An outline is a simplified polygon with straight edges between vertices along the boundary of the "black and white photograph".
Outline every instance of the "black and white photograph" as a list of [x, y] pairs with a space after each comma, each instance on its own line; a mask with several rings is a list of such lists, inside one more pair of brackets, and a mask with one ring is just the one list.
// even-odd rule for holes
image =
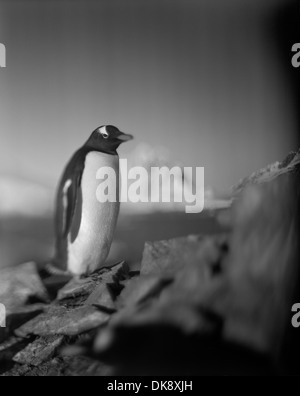
[[125, 391], [140, 394], [159, 391], [189, 392], [198, 390], [197, 376], [300, 376], [300, 218], [300, 2], [296, 0], [0, 0], [0, 377], [101, 377], [99, 391]]

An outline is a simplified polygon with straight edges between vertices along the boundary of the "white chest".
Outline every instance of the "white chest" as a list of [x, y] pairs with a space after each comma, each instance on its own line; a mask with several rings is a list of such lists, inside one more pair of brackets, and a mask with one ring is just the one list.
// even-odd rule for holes
[[97, 178], [100, 169], [105, 168], [109, 168], [114, 171], [116, 182], [116, 196], [119, 197], [119, 157], [97, 152], [92, 152], [87, 155], [81, 183], [82, 197], [82, 211], [80, 227], [78, 235], [74, 242], [69, 241], [68, 248], [68, 266], [70, 271], [76, 274], [80, 274], [100, 268], [105, 264], [111, 245], [119, 212], [119, 199], [115, 202], [99, 202], [97, 195], [99, 185], [102, 181]]
[[[97, 193], [99, 190], [99, 184], [102, 182], [99, 179], [99, 171], [108, 168], [115, 175], [114, 179], [110, 181], [112, 184], [116, 184], [111, 188], [115, 188], [117, 194], [119, 187], [119, 159], [118, 155], [112, 155], [96, 152], [91, 152], [86, 156], [85, 165], [81, 181], [83, 201], [83, 207], [86, 212], [96, 212], [103, 209], [101, 203], [97, 197]], [[113, 183], [115, 179], [116, 183]], [[118, 197], [118, 194], [115, 195]]]

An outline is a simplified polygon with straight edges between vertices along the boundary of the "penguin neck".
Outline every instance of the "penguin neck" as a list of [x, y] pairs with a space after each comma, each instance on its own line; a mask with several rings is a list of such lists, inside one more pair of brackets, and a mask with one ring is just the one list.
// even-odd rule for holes
[[112, 149], [112, 150], [96, 147], [87, 143], [87, 144], [84, 145], [81, 150], [85, 152], [87, 155], [90, 152], [98, 152], [106, 154], [113, 155], [117, 156], [118, 154], [116, 149]]

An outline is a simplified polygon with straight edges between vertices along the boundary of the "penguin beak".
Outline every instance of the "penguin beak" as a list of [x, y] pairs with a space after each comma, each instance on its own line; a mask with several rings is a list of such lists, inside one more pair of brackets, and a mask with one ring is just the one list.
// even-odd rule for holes
[[134, 139], [134, 137], [132, 135], [123, 133], [118, 136], [118, 140], [120, 140], [122, 142], [126, 142]]

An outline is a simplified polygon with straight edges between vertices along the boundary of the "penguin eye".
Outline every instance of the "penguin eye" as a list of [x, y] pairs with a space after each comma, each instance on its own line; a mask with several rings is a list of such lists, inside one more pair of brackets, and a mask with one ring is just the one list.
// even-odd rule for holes
[[103, 138], [106, 139], [110, 138], [109, 137], [108, 131], [107, 133], [106, 131], [101, 133]]

